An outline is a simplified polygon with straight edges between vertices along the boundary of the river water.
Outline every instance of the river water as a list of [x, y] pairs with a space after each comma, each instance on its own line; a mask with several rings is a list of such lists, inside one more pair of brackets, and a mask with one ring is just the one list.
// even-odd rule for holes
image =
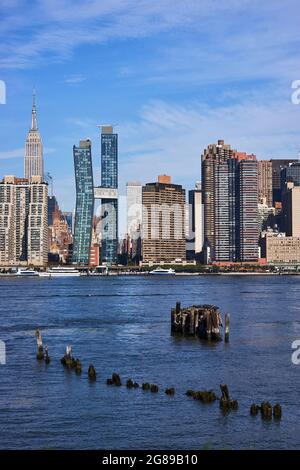
[[[292, 342], [300, 338], [300, 276], [211, 276], [141, 277], [135, 276], [44, 279], [0, 278], [0, 339], [6, 343], [6, 365], [0, 365], [0, 447], [11, 449], [233, 449], [279, 449], [300, 447], [300, 366], [291, 364]], [[205, 344], [196, 338], [173, 337], [170, 333], [170, 311], [178, 299], [184, 305], [211, 303], [219, 306], [223, 315], [228, 311], [231, 315], [230, 343]], [[219, 396], [219, 383], [226, 383], [233, 397], [239, 401], [239, 410], [223, 416], [217, 402], [206, 405], [184, 395], [187, 389], [214, 389]], [[266, 400], [283, 405], [282, 422], [265, 422], [249, 415], [250, 403]], [[139, 382], [156, 383], [160, 388], [159, 393], [106, 386], [106, 379], [115, 371], [119, 372], [124, 381], [130, 377]], [[82, 360], [83, 370], [81, 377], [63, 369], [60, 362], [67, 344], [72, 344], [74, 355]], [[40, 328], [52, 360], [49, 366], [36, 361], [35, 328]], [[97, 370], [97, 382], [91, 383], [87, 378], [87, 367], [91, 361]], [[165, 396], [164, 389], [173, 386], [177, 389], [174, 397]]]

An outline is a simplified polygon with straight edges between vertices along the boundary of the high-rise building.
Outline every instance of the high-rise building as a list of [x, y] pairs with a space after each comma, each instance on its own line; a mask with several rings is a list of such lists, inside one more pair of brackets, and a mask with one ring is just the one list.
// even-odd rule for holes
[[289, 164], [298, 162], [298, 160], [294, 159], [271, 159], [272, 167], [272, 179], [273, 199], [273, 203], [272, 205], [274, 206], [276, 202], [281, 202], [282, 200], [281, 183], [281, 170], [286, 167], [290, 165]]
[[32, 113], [31, 120], [31, 126], [26, 140], [25, 147], [24, 170], [25, 179], [29, 179], [33, 176], [40, 176], [43, 182], [44, 178], [43, 155], [43, 148], [41, 136], [39, 130], [37, 126], [37, 116], [35, 98], [35, 92], [33, 95]]
[[265, 232], [261, 242], [262, 246], [262, 250], [268, 264], [283, 265], [300, 265], [300, 237], [285, 236], [285, 233], [279, 233]]
[[238, 175], [239, 182], [238, 193], [239, 204], [238, 209], [238, 227], [239, 233], [237, 247], [238, 247], [237, 254], [239, 261], [246, 262], [255, 262], [258, 258], [258, 241], [259, 237], [258, 224], [257, 182], [257, 162], [254, 160], [249, 160], [245, 159], [240, 161], [238, 167], [239, 174]]
[[73, 150], [75, 174], [76, 186], [76, 201], [75, 218], [74, 237], [72, 261], [75, 264], [89, 265], [89, 261], [91, 244], [94, 207], [94, 193], [93, 174], [92, 163], [91, 144], [91, 140], [81, 140], [78, 148], [74, 145]]
[[296, 237], [300, 237], [300, 186], [296, 186], [293, 182], [287, 182], [285, 190], [282, 197], [283, 201], [282, 220], [282, 227], [287, 236]]
[[288, 164], [287, 166], [281, 169], [280, 174], [281, 196], [286, 190], [286, 184], [290, 182], [294, 184], [296, 186], [300, 186], [300, 163], [298, 160], [297, 162]]
[[[102, 214], [103, 218], [102, 233], [102, 247], [101, 251], [102, 261], [112, 265], [117, 262], [118, 238], [118, 201], [117, 197], [109, 198], [109, 195], [106, 195], [105, 199], [102, 199]], [[118, 135], [113, 132], [113, 126], [102, 126], [101, 133], [101, 188], [115, 190], [118, 188]]]
[[141, 240], [142, 218], [142, 187], [141, 183], [137, 182], [128, 182], [126, 186], [127, 196], [127, 230], [129, 250], [129, 256], [137, 261], [141, 258]]
[[58, 206], [58, 203], [56, 197], [52, 195], [53, 196], [49, 195], [51, 196], [48, 196], [48, 224], [50, 227], [53, 223], [53, 213], [57, 210]]
[[269, 208], [273, 206], [273, 196], [272, 173], [272, 161], [268, 160], [261, 160], [257, 162], [258, 166], [258, 202], [261, 203], [264, 199]]
[[126, 186], [127, 198], [127, 232], [130, 237], [133, 238], [135, 237], [137, 232], [139, 232], [142, 224], [142, 184], [138, 182], [128, 182]]
[[[255, 155], [233, 150], [220, 139], [217, 144], [209, 145], [202, 155], [202, 187], [204, 207], [204, 241], [205, 251], [209, 250], [211, 260], [220, 262], [235, 261], [256, 261], [258, 256], [258, 238], [257, 183], [257, 164]], [[256, 229], [256, 235], [253, 236], [254, 225]], [[248, 244], [252, 245], [253, 253], [249, 248]]]
[[202, 251], [204, 239], [203, 234], [203, 210], [202, 197], [201, 184], [202, 183], [198, 182], [195, 189], [189, 191], [189, 209], [190, 221], [189, 225], [193, 235], [192, 239], [190, 241], [193, 245], [193, 250], [196, 256], [199, 255]]
[[[49, 237], [49, 253], [52, 255], [58, 255], [60, 262], [65, 263], [69, 262], [70, 258], [70, 248], [73, 241], [72, 236], [72, 232], [68, 225], [66, 218], [62, 212], [57, 204], [52, 214], [52, 222], [48, 229]], [[48, 208], [49, 206], [49, 197], [48, 199]]]
[[259, 231], [260, 232], [262, 232], [267, 230], [270, 228], [274, 228], [276, 224], [276, 210], [273, 206], [269, 207], [266, 202], [266, 198], [263, 198], [261, 202], [259, 203], [258, 204], [258, 217], [259, 225], [258, 223]]
[[47, 184], [43, 184], [41, 176], [31, 176], [30, 193], [28, 233], [28, 263], [31, 265], [35, 265], [40, 266], [46, 264], [48, 259], [48, 221], [47, 214], [48, 192], [48, 188]]
[[71, 234], [73, 233], [73, 212], [69, 211], [63, 211], [62, 214], [66, 221], [68, 226], [68, 228]]
[[204, 208], [204, 241], [209, 245], [211, 250], [214, 252], [215, 244], [215, 166], [220, 162], [225, 161], [233, 155], [233, 151], [230, 146], [224, 143], [224, 140], [218, 140], [218, 144], [210, 144], [204, 151], [202, 158], [202, 193]]
[[23, 178], [17, 178], [13, 176], [5, 176], [3, 180], [0, 184], [0, 261], [1, 265], [26, 265], [43, 266], [47, 264], [48, 256], [48, 236], [47, 207], [48, 185], [42, 181], [41, 176], [33, 176], [30, 180]]
[[185, 222], [185, 190], [179, 185], [172, 184], [170, 178], [164, 175], [155, 183], [149, 183], [142, 187], [143, 217], [142, 257], [144, 263], [153, 263], [153, 264], [181, 262], [185, 261], [186, 257]]

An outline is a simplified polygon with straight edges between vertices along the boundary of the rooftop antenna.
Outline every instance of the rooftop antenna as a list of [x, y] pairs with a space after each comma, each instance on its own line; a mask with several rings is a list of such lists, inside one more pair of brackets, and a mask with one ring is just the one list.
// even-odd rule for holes
[[33, 87], [32, 98], [32, 111], [31, 128], [33, 130], [37, 130], [37, 126], [36, 109], [36, 91], [35, 87]]

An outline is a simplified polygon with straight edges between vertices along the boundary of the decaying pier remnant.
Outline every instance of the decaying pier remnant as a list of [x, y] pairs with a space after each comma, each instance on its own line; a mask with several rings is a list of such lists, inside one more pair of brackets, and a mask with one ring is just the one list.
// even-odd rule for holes
[[[198, 336], [209, 341], [219, 341], [223, 339], [219, 329], [223, 326], [221, 315], [219, 311], [219, 308], [213, 305], [195, 305], [185, 308], [181, 308], [180, 302], [176, 302], [176, 307], [171, 310], [171, 331], [174, 333], [180, 333], [185, 335]], [[229, 315], [225, 314], [225, 341], [229, 342]]]
[[237, 410], [238, 408], [238, 402], [237, 400], [233, 400], [230, 398], [229, 391], [227, 385], [221, 383], [220, 388], [222, 395], [220, 399], [220, 407], [224, 413], [228, 412], [230, 410]]
[[128, 379], [126, 382], [126, 387], [130, 389], [135, 388], [139, 388], [139, 384], [138, 383], [133, 381], [132, 379]]
[[111, 378], [107, 379], [106, 383], [109, 385], [121, 386], [122, 384], [120, 375], [117, 373], [113, 373]]
[[49, 363], [50, 365], [51, 359], [49, 355], [48, 346], [46, 343], [45, 350], [45, 362], [48, 366]]
[[277, 403], [272, 407], [271, 403], [268, 401], [263, 401], [260, 406], [256, 404], [252, 404], [250, 408], [250, 414], [253, 416], [257, 416], [260, 410], [262, 419], [267, 420], [272, 420], [272, 416], [275, 420], [280, 420], [282, 416], [282, 409], [281, 404]]
[[40, 330], [36, 330], [35, 334], [37, 343], [37, 360], [44, 360], [44, 353], [42, 341], [42, 338]]
[[71, 345], [67, 345], [65, 354], [61, 359], [61, 364], [66, 367], [66, 368], [71, 369], [76, 367], [76, 363], [75, 359], [72, 355], [72, 349]]
[[88, 378], [93, 381], [97, 380], [96, 379], [96, 371], [93, 365], [94, 364], [90, 364], [88, 370]]

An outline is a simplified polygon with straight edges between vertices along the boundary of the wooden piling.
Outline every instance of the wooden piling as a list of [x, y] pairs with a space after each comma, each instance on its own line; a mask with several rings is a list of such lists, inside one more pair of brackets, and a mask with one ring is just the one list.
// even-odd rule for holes
[[45, 362], [47, 365], [50, 364], [51, 360], [49, 355], [48, 352], [48, 345], [46, 345], [45, 348]]
[[185, 334], [186, 332], [186, 320], [187, 316], [184, 312], [182, 315], [182, 333]]
[[229, 342], [229, 338], [230, 322], [230, 316], [229, 314], [225, 314], [225, 343], [228, 343]]
[[37, 354], [36, 356], [38, 361], [44, 360], [44, 352], [42, 342], [42, 338], [40, 330], [36, 330], [35, 334], [37, 343]]
[[253, 403], [250, 408], [250, 412], [251, 416], [257, 416], [260, 408], [259, 407], [259, 406], [254, 403]]
[[171, 332], [175, 332], [184, 335], [194, 336], [197, 335], [201, 338], [213, 341], [219, 341], [222, 339], [220, 331], [220, 327], [222, 326], [222, 319], [218, 307], [211, 305], [196, 305], [186, 308], [181, 308], [180, 302], [176, 302], [176, 307], [171, 309]]
[[274, 405], [273, 410], [273, 416], [275, 420], [280, 420], [282, 416], [282, 409], [280, 404], [278, 403]]
[[190, 335], [194, 335], [195, 333], [195, 314], [194, 310], [190, 312], [189, 319], [189, 333]]
[[176, 308], [172, 308], [171, 311], [171, 331], [174, 332], [176, 331], [175, 325], [176, 313]]
[[96, 379], [96, 371], [93, 365], [94, 364], [90, 364], [88, 370], [88, 378], [93, 381], [97, 380]]
[[266, 401], [262, 403], [260, 408], [261, 412], [261, 415], [263, 419], [267, 420], [271, 420], [272, 418], [272, 412], [273, 412], [271, 404], [267, 401]]

